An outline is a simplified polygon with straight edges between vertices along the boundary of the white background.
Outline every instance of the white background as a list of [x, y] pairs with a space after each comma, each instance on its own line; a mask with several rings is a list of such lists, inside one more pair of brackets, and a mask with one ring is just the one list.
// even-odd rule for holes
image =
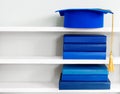
[[[0, 26], [62, 26], [61, 19], [55, 12], [55, 11], [59, 9], [70, 8], [96, 8], [111, 9], [115, 14], [115, 26], [120, 26], [120, 21], [119, 23], [120, 17], [120, 11], [119, 7], [120, 5], [120, 1], [118, 0], [83, 0], [0, 0]], [[106, 26], [110, 26], [110, 18], [106, 17], [105, 21], [106, 25], [105, 23]]]

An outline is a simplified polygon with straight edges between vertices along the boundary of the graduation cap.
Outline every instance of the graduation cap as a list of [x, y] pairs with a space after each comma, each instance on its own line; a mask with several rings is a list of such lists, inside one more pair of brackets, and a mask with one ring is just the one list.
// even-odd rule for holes
[[112, 72], [113, 70], [114, 72], [114, 66], [113, 62], [112, 49], [114, 32], [113, 33], [114, 29], [114, 16], [112, 11], [110, 10], [101, 9], [97, 8], [92, 8], [94, 9], [70, 9], [58, 10], [55, 12], [59, 12], [60, 16], [64, 16], [64, 27], [73, 28], [100, 28], [104, 26], [104, 14], [110, 13], [111, 15], [112, 13], [112, 27], [110, 46], [110, 54], [109, 61], [108, 70]]
[[104, 23], [103, 25], [104, 21], [104, 14], [111, 13], [112, 15], [112, 11], [103, 9], [95, 8], [91, 8], [93, 9], [68, 9], [58, 10], [55, 12], [59, 12], [60, 16], [64, 16], [64, 27], [71, 28], [99, 28], [103, 27]]

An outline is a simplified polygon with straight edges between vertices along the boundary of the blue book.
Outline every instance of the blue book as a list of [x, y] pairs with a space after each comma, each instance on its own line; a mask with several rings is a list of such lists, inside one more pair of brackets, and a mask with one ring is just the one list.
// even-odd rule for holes
[[106, 65], [102, 64], [65, 64], [64, 66], [63, 64], [62, 73], [64, 75], [108, 75], [108, 71]]
[[79, 82], [65, 81], [61, 81], [60, 79], [59, 84], [59, 90], [99, 90], [110, 89], [111, 84], [109, 80], [104, 82]]
[[67, 34], [65, 35], [64, 36], [64, 43], [82, 43], [87, 44], [85, 43], [91, 44], [93, 43], [98, 44], [96, 43], [101, 44], [105, 44], [106, 42], [106, 36], [104, 35], [80, 35], [76, 34], [78, 35], [72, 34]]
[[106, 52], [63, 52], [63, 59], [96, 59], [94, 60], [99, 59], [106, 59]]
[[74, 75], [70, 74], [72, 75], [61, 75], [61, 80], [64, 81], [79, 81], [83, 82], [81, 81], [86, 82], [92, 82], [90, 81], [97, 82], [101, 82], [109, 80], [108, 79], [108, 75]]
[[64, 44], [63, 49], [63, 51], [68, 52], [106, 52], [106, 44]]

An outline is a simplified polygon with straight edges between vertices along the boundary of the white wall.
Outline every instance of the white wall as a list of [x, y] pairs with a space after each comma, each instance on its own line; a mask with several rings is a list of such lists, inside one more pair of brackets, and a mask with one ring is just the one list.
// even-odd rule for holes
[[[119, 4], [120, 6], [120, 1], [118, 0], [0, 0], [0, 26], [62, 26], [62, 20], [56, 12], [55, 14], [55, 10], [67, 8], [100, 8], [111, 9], [115, 14], [115, 26], [120, 26], [120, 9]], [[110, 25], [111, 27], [111, 20], [109, 13], [105, 18], [105, 26], [109, 27]]]

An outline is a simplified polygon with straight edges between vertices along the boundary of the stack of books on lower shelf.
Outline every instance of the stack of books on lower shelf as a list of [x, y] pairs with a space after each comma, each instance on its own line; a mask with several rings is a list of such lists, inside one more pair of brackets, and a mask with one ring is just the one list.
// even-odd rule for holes
[[62, 90], [99, 90], [110, 89], [110, 82], [108, 78], [108, 72], [107, 67], [103, 64], [86, 65], [82, 64], [77, 64], [75, 65], [63, 65], [63, 67], [59, 83], [59, 89]]
[[64, 34], [63, 44], [64, 42], [63, 47], [63, 59], [106, 59], [106, 36], [102, 35], [76, 35], [66, 34], [65, 36]]

